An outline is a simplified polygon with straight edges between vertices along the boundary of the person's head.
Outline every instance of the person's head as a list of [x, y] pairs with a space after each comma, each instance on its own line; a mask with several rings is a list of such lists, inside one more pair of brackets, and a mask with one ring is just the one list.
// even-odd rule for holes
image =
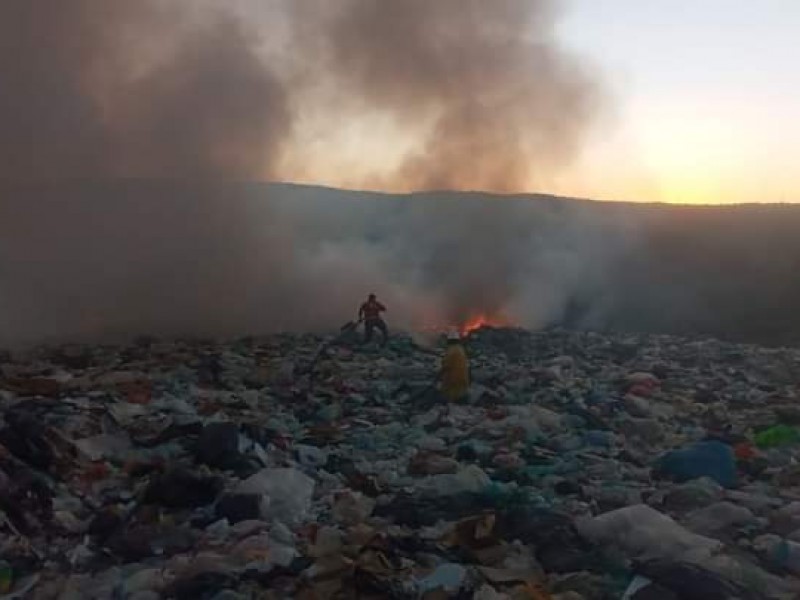
[[368, 301], [372, 302], [376, 301], [376, 296], [374, 293], [370, 293], [368, 297]]

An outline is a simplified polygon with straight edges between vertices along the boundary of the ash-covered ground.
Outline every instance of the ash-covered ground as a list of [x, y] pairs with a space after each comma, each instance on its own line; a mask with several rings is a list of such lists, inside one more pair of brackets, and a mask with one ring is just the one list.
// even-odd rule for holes
[[0, 509], [0, 587], [7, 597], [44, 599], [433, 598], [550, 598], [580, 600], [661, 598], [696, 599], [800, 598], [800, 406], [800, 351], [666, 336], [484, 328], [466, 340], [473, 380], [468, 403], [447, 406], [432, 385], [443, 349], [441, 339], [425, 345], [398, 334], [383, 348], [332, 341], [316, 335], [278, 335], [221, 342], [143, 339], [125, 346], [53, 346], [0, 357]]

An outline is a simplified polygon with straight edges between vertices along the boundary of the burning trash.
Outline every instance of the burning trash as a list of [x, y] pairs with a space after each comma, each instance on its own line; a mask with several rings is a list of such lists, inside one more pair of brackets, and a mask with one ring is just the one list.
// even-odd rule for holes
[[478, 330], [484, 328], [505, 328], [511, 326], [511, 322], [507, 318], [496, 316], [491, 316], [481, 313], [470, 317], [460, 325], [459, 330], [462, 336], [465, 337]]

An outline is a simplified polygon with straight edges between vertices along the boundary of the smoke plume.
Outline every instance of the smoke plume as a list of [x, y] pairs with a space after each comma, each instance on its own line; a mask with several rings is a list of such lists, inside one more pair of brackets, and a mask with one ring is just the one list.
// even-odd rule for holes
[[285, 89], [254, 51], [254, 38], [235, 17], [213, 13], [200, 14], [153, 0], [134, 1], [76, 0], [66, 2], [11, 0], [0, 4], [0, 36], [4, 46], [0, 58], [0, 140], [0, 178], [31, 179], [74, 177], [254, 178], [275, 175], [269, 170], [291, 127]]
[[[522, 189], [544, 179], [573, 155], [601, 104], [598, 85], [577, 60], [560, 50], [554, 38], [557, 3], [546, 0], [284, 0], [227, 2], [211, 0], [70, 0], [6, 0], [0, 4], [0, 253], [0, 341], [153, 333], [227, 333], [332, 327], [348, 317], [368, 290], [377, 292], [391, 305], [394, 325], [453, 324], [476, 310], [508, 314], [524, 324], [539, 324], [560, 311], [575, 283], [587, 281], [586, 267], [614, 251], [598, 252], [588, 223], [506, 202], [501, 209], [476, 197], [426, 196], [417, 201], [277, 186], [248, 185], [240, 182], [291, 179], [300, 171], [313, 177], [326, 158], [336, 161], [338, 135], [347, 135], [350, 120], [380, 116], [404, 139], [404, 151], [377, 168], [370, 160], [343, 177], [352, 182], [389, 189]], [[306, 142], [313, 137], [326, 151], [309, 160]], [[327, 123], [320, 138], [308, 123]], [[545, 283], [548, 294], [530, 292]]]
[[[399, 129], [414, 134], [410, 152], [383, 177], [382, 185], [410, 189], [459, 189], [520, 190], [567, 160], [575, 150], [598, 107], [597, 87], [578, 62], [559, 50], [553, 38], [555, 7], [550, 0], [403, 0], [395, 3], [378, 0], [278, 0], [240, 3], [241, 12], [225, 11], [226, 2], [74, 0], [70, 3], [12, 0], [0, 4], [0, 34], [3, 40], [0, 79], [4, 92], [0, 98], [0, 178], [141, 177], [244, 179], [273, 179], [291, 176], [287, 163], [300, 164], [305, 153], [295, 136], [295, 126], [313, 112], [333, 123], [367, 114], [386, 114]], [[363, 171], [350, 179], [378, 183], [378, 175]]]
[[418, 132], [418, 144], [383, 181], [390, 186], [408, 189], [476, 189], [517, 192], [570, 159], [598, 108], [599, 96], [595, 78], [589, 76], [578, 62], [560, 50], [554, 39], [555, 3], [548, 0], [436, 0], [404, 0], [396, 3], [377, 0], [343, 0], [339, 2], [299, 2], [295, 11], [306, 35], [318, 40], [316, 63], [347, 97], [339, 102], [354, 102], [362, 110], [388, 112], [401, 129]]

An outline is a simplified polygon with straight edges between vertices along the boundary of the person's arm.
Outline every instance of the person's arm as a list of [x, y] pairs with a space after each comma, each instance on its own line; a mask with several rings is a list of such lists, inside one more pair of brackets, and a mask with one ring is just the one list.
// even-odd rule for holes
[[363, 303], [359, 308], [358, 315], [359, 320], [363, 319], [364, 311], [365, 313], [365, 307]]
[[382, 312], [384, 312], [387, 310], [385, 306], [383, 304], [379, 303], [378, 304], [378, 310]]

